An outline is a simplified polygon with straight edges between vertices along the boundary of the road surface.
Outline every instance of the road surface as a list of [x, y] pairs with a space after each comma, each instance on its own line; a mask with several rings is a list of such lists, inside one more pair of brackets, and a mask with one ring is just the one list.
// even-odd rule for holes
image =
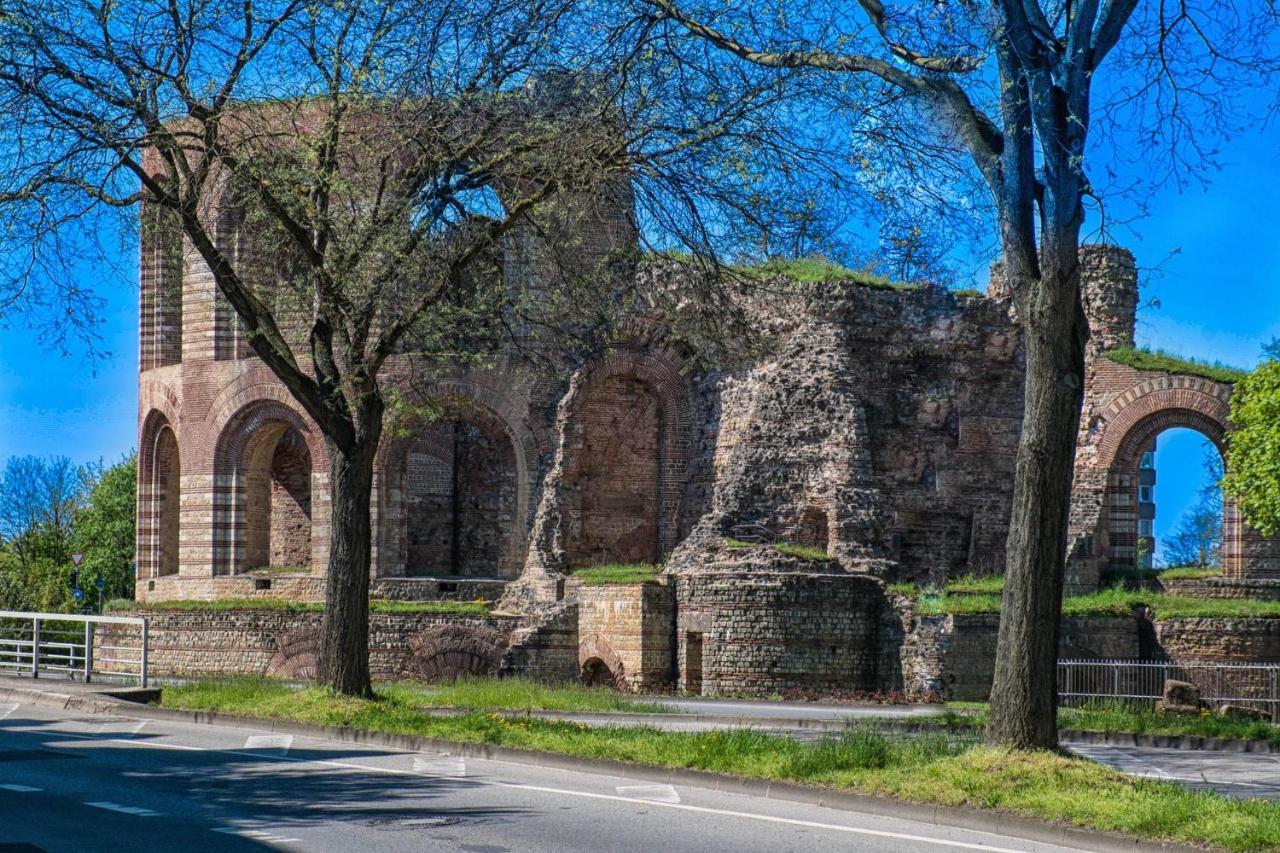
[[982, 850], [1048, 852], [1069, 849], [985, 833], [681, 786], [656, 785], [640, 780], [436, 754], [411, 753], [245, 729], [81, 714], [35, 706], [0, 704], [0, 851], [243, 851], [271, 849], [307, 851], [428, 851], [444, 853], [504, 853], [508, 851], [661, 851], [891, 851], [906, 853]]

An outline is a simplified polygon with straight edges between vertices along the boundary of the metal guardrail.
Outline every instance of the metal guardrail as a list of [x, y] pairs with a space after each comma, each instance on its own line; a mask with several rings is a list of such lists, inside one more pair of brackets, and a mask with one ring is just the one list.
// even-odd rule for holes
[[50, 673], [60, 673], [69, 678], [82, 677], [87, 684], [97, 674], [136, 676], [144, 688], [148, 682], [148, 628], [146, 618], [7, 611], [0, 611], [0, 671], [27, 674], [34, 678]]
[[1280, 722], [1280, 662], [1242, 663], [1207, 661], [1134, 660], [1118, 659], [1074, 659], [1058, 661], [1057, 681], [1060, 704], [1071, 706], [1102, 700], [1138, 704], [1152, 704], [1162, 698], [1165, 681], [1170, 679], [1188, 682], [1199, 688], [1202, 699], [1210, 703], [1239, 705], [1265, 711], [1274, 722]]

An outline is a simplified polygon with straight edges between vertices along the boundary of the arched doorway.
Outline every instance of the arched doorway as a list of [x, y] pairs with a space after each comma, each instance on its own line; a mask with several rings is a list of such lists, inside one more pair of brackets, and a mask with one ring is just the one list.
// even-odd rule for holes
[[477, 412], [426, 426], [391, 458], [390, 482], [398, 495], [404, 574], [410, 576], [505, 577], [518, 571], [519, 475], [515, 446], [500, 422]]
[[311, 485], [312, 462], [308, 447], [297, 429], [287, 424], [276, 422], [264, 426], [250, 439], [244, 473], [244, 570], [287, 567], [309, 572], [311, 561], [312, 504]]
[[663, 403], [651, 384], [637, 375], [622, 373], [602, 377], [585, 390], [577, 412], [581, 441], [566, 467], [566, 482], [576, 500], [577, 518], [564, 549], [569, 566], [586, 566], [613, 563], [653, 563], [662, 559], [664, 516], [662, 480], [664, 457], [667, 453]]

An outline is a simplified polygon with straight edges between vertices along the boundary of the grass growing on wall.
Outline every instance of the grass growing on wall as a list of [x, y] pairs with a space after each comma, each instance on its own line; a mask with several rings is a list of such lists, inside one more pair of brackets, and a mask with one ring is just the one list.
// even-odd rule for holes
[[753, 778], [788, 781], [938, 804], [1002, 810], [1022, 816], [1187, 843], [1213, 845], [1238, 852], [1280, 848], [1280, 806], [1264, 801], [1240, 802], [1204, 792], [1193, 792], [1172, 783], [1129, 777], [1094, 763], [1046, 752], [1018, 753], [972, 745], [975, 738], [951, 735], [900, 737], [857, 728], [839, 737], [809, 742], [752, 730], [673, 732], [633, 726], [591, 728], [574, 724], [475, 712], [453, 717], [437, 717], [414, 708], [415, 696], [390, 690], [372, 701], [340, 696], [318, 688], [294, 690], [272, 682], [202, 683], [163, 690], [161, 703], [167, 707], [219, 711], [330, 726], [342, 726], [625, 761], [652, 766], [706, 770]]
[[658, 564], [608, 564], [574, 569], [573, 576], [580, 579], [585, 586], [617, 584], [639, 584], [655, 580], [663, 567]]
[[[118, 611], [207, 611], [264, 610], [297, 613], [324, 611], [323, 604], [312, 602], [297, 602], [279, 599], [259, 598], [240, 599], [227, 598], [207, 601], [201, 600], [177, 600], [142, 602], [124, 599], [113, 600], [107, 603], [105, 610]], [[370, 601], [370, 611], [376, 613], [433, 613], [459, 615], [484, 615], [488, 613], [488, 605], [482, 601], [461, 602], [457, 601], [403, 601], [376, 599]]]
[[769, 548], [783, 554], [810, 561], [827, 561], [832, 559], [825, 549], [815, 547], [783, 542], [777, 543], [754, 543], [732, 538], [724, 538], [725, 547], [735, 550], [757, 548]]
[[1218, 567], [1205, 567], [1183, 566], [1164, 570], [1155, 575], [1158, 579], [1183, 579], [1194, 580], [1218, 577], [1222, 577], [1222, 569]]
[[1247, 371], [1219, 362], [1206, 362], [1182, 357], [1154, 350], [1130, 348], [1118, 348], [1105, 354], [1110, 361], [1137, 369], [1195, 376], [1223, 383], [1235, 383], [1247, 376]]

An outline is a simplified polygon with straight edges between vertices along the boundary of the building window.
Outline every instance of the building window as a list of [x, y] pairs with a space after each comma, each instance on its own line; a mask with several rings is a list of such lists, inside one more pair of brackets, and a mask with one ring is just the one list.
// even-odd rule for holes
[[1153, 519], [1144, 519], [1146, 518], [1138, 520], [1138, 532], [1141, 537], [1151, 537], [1153, 534]]
[[1150, 485], [1139, 486], [1139, 503], [1153, 503], [1153, 491]]
[[1140, 468], [1147, 470], [1154, 470], [1156, 466], [1155, 461], [1155, 451], [1148, 451], [1144, 453], [1143, 452], [1140, 463]]

